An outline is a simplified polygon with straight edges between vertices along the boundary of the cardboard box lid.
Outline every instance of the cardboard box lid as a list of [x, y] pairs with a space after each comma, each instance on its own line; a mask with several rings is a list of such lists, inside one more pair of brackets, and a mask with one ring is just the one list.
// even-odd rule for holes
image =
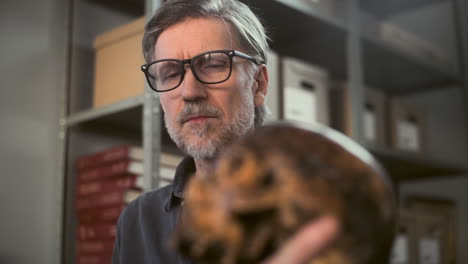
[[94, 49], [100, 49], [115, 42], [133, 35], [139, 34], [143, 32], [146, 21], [146, 17], [141, 17], [121, 26], [99, 35], [95, 38], [94, 45]]
[[310, 63], [301, 59], [296, 58], [294, 57], [284, 56], [280, 59], [283, 66], [283, 73], [285, 81], [287, 81], [286, 79], [293, 77], [302, 77], [315, 79], [320, 78], [326, 79], [328, 82], [329, 73], [326, 69], [318, 65]]

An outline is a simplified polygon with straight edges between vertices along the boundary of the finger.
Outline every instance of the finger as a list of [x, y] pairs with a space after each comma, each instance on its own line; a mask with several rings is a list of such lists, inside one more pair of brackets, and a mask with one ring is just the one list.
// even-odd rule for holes
[[328, 216], [324, 216], [319, 219], [305, 226], [298, 231], [298, 233], [288, 240], [282, 248], [271, 258], [267, 260], [264, 264], [282, 264], [286, 263], [291, 264], [301, 264], [311, 259], [321, 253], [338, 235], [340, 231], [340, 226], [338, 221], [334, 217]]

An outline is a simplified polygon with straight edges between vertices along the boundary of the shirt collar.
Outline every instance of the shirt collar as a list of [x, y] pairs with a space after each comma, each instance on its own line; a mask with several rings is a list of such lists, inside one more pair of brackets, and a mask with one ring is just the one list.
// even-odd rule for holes
[[194, 160], [191, 156], [186, 156], [179, 164], [176, 169], [174, 180], [171, 186], [171, 190], [165, 202], [165, 210], [168, 212], [174, 207], [180, 204], [183, 200], [183, 193], [185, 185], [189, 178], [195, 173], [196, 169]]

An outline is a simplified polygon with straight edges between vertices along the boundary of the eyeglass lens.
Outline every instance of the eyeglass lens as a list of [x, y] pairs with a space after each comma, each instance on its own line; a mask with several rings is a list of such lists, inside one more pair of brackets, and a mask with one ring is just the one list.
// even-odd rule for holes
[[[220, 52], [206, 53], [196, 57], [192, 61], [192, 68], [195, 72], [194, 73], [198, 80], [205, 83], [215, 83], [225, 81], [229, 76], [231, 69], [230, 55]], [[154, 88], [160, 91], [173, 89], [180, 84], [184, 77], [184, 65], [182, 65], [181, 61], [175, 60], [168, 60], [166, 61], [162, 61], [152, 64], [148, 69], [148, 75], [150, 83]]]

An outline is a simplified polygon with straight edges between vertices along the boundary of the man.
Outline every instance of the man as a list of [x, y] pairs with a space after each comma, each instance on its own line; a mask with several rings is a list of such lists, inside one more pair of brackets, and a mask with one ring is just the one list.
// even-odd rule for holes
[[258, 20], [248, 7], [236, 0], [214, 0], [210, 1], [192, 0], [171, 0], [165, 2], [156, 12], [145, 28], [143, 43], [144, 53], [147, 63], [143, 68], [151, 87], [160, 93], [160, 100], [165, 116], [165, 125], [173, 141], [188, 155], [178, 167], [173, 184], [159, 190], [148, 192], [127, 207], [120, 218], [115, 250], [113, 259], [113, 263], [189, 263], [165, 247], [175, 225], [183, 198], [183, 187], [189, 176], [202, 177], [211, 171], [215, 164], [217, 154], [228, 144], [239, 137], [253, 131], [255, 124], [261, 125], [264, 114], [264, 104], [268, 83], [268, 77], [265, 62], [265, 53], [268, 47], [264, 29]]
[[215, 165], [217, 155], [229, 144], [238, 138], [252, 132], [255, 126], [261, 125], [265, 114], [264, 106], [268, 83], [268, 73], [265, 65], [268, 46], [265, 30], [257, 18], [247, 6], [235, 0], [169, 0], [162, 5], [146, 25], [143, 41], [144, 55], [147, 63], [142, 68], [152, 89], [160, 93], [160, 101], [164, 112], [166, 128], [177, 146], [188, 155], [177, 168], [174, 183], [164, 188], [146, 193], [127, 207], [119, 219], [116, 241], [112, 263], [191, 263], [166, 247], [167, 241], [173, 232], [182, 203], [184, 186], [189, 177], [203, 177], [212, 171]]

